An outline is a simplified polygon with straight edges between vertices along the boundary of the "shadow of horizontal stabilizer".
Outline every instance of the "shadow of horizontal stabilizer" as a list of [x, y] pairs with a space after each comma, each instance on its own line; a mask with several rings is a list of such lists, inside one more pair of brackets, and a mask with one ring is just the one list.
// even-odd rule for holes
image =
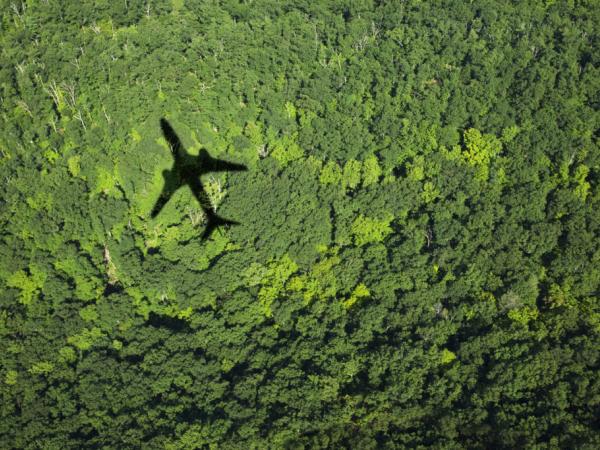
[[223, 227], [227, 228], [236, 225], [240, 225], [240, 223], [232, 220], [228, 220], [213, 214], [208, 216], [208, 220], [204, 231], [201, 236], [201, 239], [204, 240], [208, 238], [217, 228]]

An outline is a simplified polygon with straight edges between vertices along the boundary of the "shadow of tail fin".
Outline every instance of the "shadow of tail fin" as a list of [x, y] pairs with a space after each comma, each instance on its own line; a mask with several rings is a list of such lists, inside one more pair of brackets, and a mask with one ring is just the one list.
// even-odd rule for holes
[[227, 227], [235, 225], [239, 225], [239, 222], [231, 220], [225, 219], [215, 214], [208, 215], [208, 219], [206, 227], [201, 237], [203, 240], [208, 238], [212, 233], [216, 229], [220, 227]]

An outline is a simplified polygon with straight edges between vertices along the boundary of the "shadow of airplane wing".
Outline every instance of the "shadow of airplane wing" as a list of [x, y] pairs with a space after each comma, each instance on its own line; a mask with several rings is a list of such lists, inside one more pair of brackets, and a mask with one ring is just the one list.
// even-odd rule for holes
[[198, 158], [202, 169], [202, 173], [212, 172], [231, 171], [247, 171], [247, 167], [242, 164], [234, 163], [223, 160], [218, 159], [211, 157], [205, 149], [201, 149], [199, 153]]
[[163, 171], [164, 185], [162, 190], [151, 212], [151, 218], [155, 218], [160, 212], [165, 205], [169, 200], [171, 196], [176, 189], [172, 171]]
[[216, 159], [213, 159], [211, 165], [209, 165], [212, 171], [216, 172], [223, 171], [247, 171], [247, 167], [244, 165]]
[[169, 193], [165, 185], [165, 187], [161, 193], [154, 206], [151, 212], [151, 218], [155, 218], [160, 212], [169, 199]]

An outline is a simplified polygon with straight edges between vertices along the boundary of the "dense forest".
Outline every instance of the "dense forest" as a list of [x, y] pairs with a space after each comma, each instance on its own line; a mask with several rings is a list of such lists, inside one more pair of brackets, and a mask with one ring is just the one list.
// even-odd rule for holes
[[[0, 447], [8, 449], [405, 449], [599, 449], [600, 403], [600, 4], [595, 0], [494, 1], [490, 0], [253, 0], [0, 0]], [[205, 173], [201, 178], [214, 211], [241, 224], [221, 229], [201, 240], [207, 217], [187, 187], [176, 191], [156, 218], [150, 215], [173, 161], [159, 122], [166, 118], [191, 156], [205, 150], [213, 157], [246, 165], [247, 172]]]

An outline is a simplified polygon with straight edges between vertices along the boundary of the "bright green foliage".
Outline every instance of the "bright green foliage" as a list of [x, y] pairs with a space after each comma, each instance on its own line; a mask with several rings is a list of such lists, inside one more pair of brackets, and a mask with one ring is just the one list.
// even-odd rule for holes
[[75, 335], [71, 336], [67, 338], [67, 342], [72, 345], [76, 348], [81, 351], [85, 351], [90, 349], [98, 340], [104, 336], [100, 328], [94, 327], [90, 329], [84, 329], [79, 333]]
[[338, 293], [339, 286], [334, 271], [335, 266], [339, 264], [341, 260], [335, 253], [325, 257], [313, 265], [308, 273], [306, 273], [292, 277], [288, 282], [286, 287], [289, 291], [302, 293], [303, 300], [308, 303], [314, 299], [325, 300], [335, 297]]
[[92, 195], [102, 194], [116, 198], [120, 198], [121, 194], [117, 186], [117, 179], [114, 172], [102, 166], [98, 166], [96, 170], [95, 176], [93, 182]]
[[422, 181], [425, 177], [424, 165], [425, 163], [423, 155], [418, 155], [413, 162], [408, 164], [409, 171], [408, 174], [408, 178], [415, 181]]
[[151, 314], [173, 319], [179, 319], [184, 321], [189, 319], [193, 311], [192, 307], [183, 308], [172, 286], [168, 285], [158, 287], [150, 286], [143, 292], [135, 288], [129, 288], [128, 293], [133, 299], [133, 304], [135, 307], [136, 313], [148, 320]]
[[371, 156], [364, 160], [362, 167], [362, 186], [367, 187], [376, 183], [379, 181], [382, 174], [382, 170], [379, 164], [378, 160], [375, 156]]
[[72, 347], [68, 346], [64, 346], [66, 347], [62, 347], [59, 351], [59, 360], [67, 364], [75, 362], [77, 360], [77, 356], [75, 351]]
[[456, 358], [456, 354], [451, 351], [447, 349], [443, 349], [441, 354], [441, 358], [440, 359], [442, 364], [447, 364], [455, 360]]
[[353, 159], [349, 159], [344, 166], [342, 176], [342, 187], [345, 189], [356, 189], [361, 181], [361, 163]]
[[18, 374], [15, 370], [10, 370], [6, 372], [4, 383], [11, 386], [17, 384], [18, 380]]
[[501, 141], [505, 144], [512, 142], [519, 133], [520, 132], [520, 128], [518, 126], [514, 125], [503, 129], [501, 139]]
[[393, 231], [390, 225], [392, 218], [389, 218], [381, 220], [360, 215], [352, 222], [352, 233], [354, 237], [354, 241], [357, 246], [361, 246], [368, 243], [373, 243], [382, 242], [385, 237]]
[[81, 171], [80, 163], [81, 157], [78, 155], [70, 157], [67, 161], [69, 173], [74, 177], [80, 176], [79, 175]]
[[19, 270], [7, 278], [7, 285], [10, 287], [15, 288], [20, 290], [19, 301], [25, 305], [29, 305], [35, 298], [43, 286], [46, 278], [46, 274], [41, 269], [35, 265], [29, 265], [29, 273], [27, 273], [23, 270]]
[[141, 142], [142, 138], [142, 137], [139, 132], [135, 129], [132, 129], [130, 133], [132, 140], [136, 143], [137, 143]]
[[260, 146], [263, 142], [264, 139], [262, 129], [262, 124], [253, 122], [254, 121], [249, 121], [245, 126], [244, 130], [244, 134], [254, 146]]
[[243, 277], [248, 286], [256, 286], [261, 284], [262, 280], [266, 277], [268, 269], [264, 266], [256, 262], [252, 262], [242, 273]]
[[90, 305], [80, 309], [79, 314], [84, 321], [87, 322], [93, 322], [98, 319], [98, 313], [96, 307], [92, 305]]
[[360, 185], [367, 187], [375, 184], [379, 182], [382, 174], [382, 170], [377, 158], [375, 156], [371, 156], [362, 162], [351, 159], [345, 163], [343, 169], [334, 161], [330, 160], [325, 163], [321, 171], [319, 180], [323, 184], [341, 185], [345, 189], [355, 189]]
[[575, 191], [574, 190], [576, 196], [583, 201], [585, 201], [588, 195], [591, 186], [587, 179], [589, 172], [589, 168], [584, 165], [579, 165], [575, 171], [574, 178], [576, 184]]
[[533, 307], [526, 306], [522, 308], [513, 309], [508, 312], [508, 316], [513, 320], [523, 325], [527, 325], [531, 320], [535, 320], [538, 316], [538, 310]]
[[55, 260], [53, 264], [58, 271], [63, 272], [74, 281], [76, 297], [81, 300], [94, 300], [100, 296], [103, 289], [103, 285], [100, 278], [89, 274], [90, 273], [85, 271], [90, 269], [89, 263], [83, 258], [68, 257], [68, 258]]
[[52, 207], [52, 197], [49, 193], [38, 192], [32, 197], [28, 197], [26, 200], [28, 206], [35, 211], [44, 210], [49, 211]]
[[425, 203], [430, 203], [436, 199], [438, 196], [439, 198], [440, 193], [432, 182], [428, 181], [424, 183], [422, 196]]
[[286, 102], [285, 107], [285, 109], [287, 113], [289, 119], [295, 120], [296, 118], [297, 112], [295, 107], [293, 103], [289, 102]]
[[334, 185], [341, 184], [343, 178], [342, 174], [342, 170], [338, 164], [334, 161], [329, 160], [323, 167], [321, 171], [319, 180], [323, 185], [332, 184]]
[[489, 167], [491, 160], [501, 152], [502, 148], [502, 144], [496, 137], [491, 134], [483, 134], [477, 129], [470, 128], [464, 132], [463, 136], [465, 144], [465, 149], [463, 153], [464, 158], [470, 165], [474, 166], [478, 169], [477, 176], [481, 181], [487, 180], [489, 172]]
[[32, 366], [29, 370], [30, 373], [34, 375], [46, 375], [50, 373], [54, 370], [54, 366], [55, 365], [50, 362], [46, 361], [42, 361], [32, 365]]
[[278, 298], [280, 293], [283, 289], [286, 282], [293, 273], [297, 271], [298, 267], [296, 263], [286, 254], [278, 261], [274, 261], [268, 266], [263, 278], [260, 283], [262, 286], [258, 294], [258, 299], [264, 310], [264, 314], [268, 317], [272, 316], [272, 311], [271, 307], [274, 301]]
[[303, 157], [304, 153], [297, 142], [297, 134], [290, 135], [286, 135], [280, 138], [273, 137], [269, 140], [268, 144], [271, 151], [271, 155], [280, 162], [281, 165], [285, 167], [287, 165], [292, 161], [296, 160]]
[[348, 299], [344, 301], [344, 307], [347, 309], [353, 306], [357, 302], [361, 299], [369, 297], [371, 294], [367, 287], [362, 283], [361, 283], [355, 287]]

